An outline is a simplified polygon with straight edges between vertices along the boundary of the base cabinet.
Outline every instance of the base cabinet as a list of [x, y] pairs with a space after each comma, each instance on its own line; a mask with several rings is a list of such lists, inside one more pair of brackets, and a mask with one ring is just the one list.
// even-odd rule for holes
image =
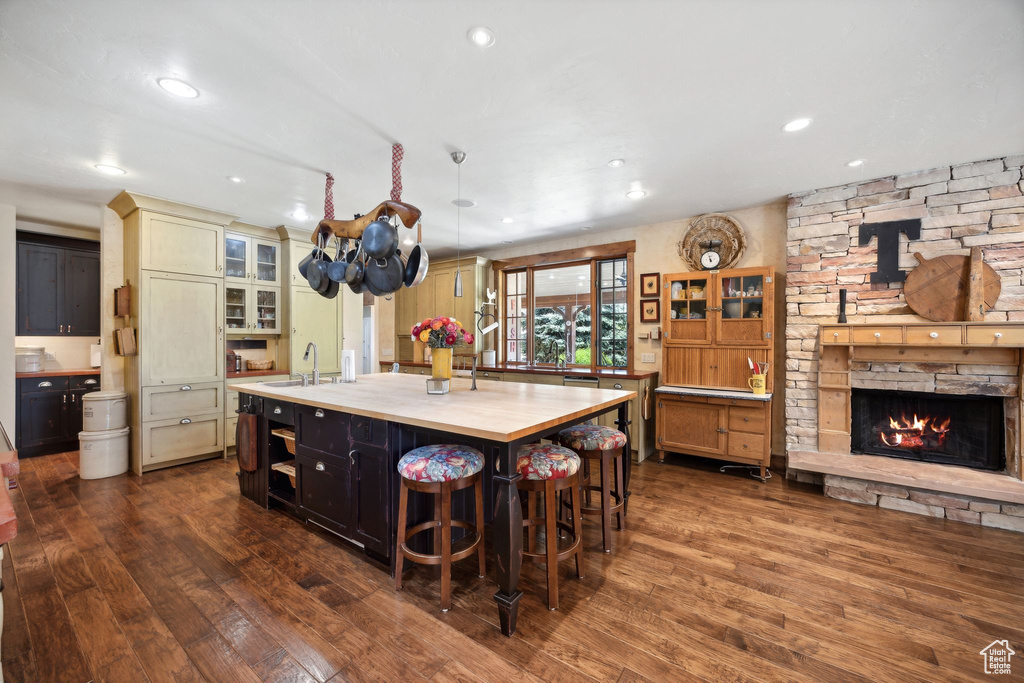
[[16, 445], [22, 458], [70, 450], [77, 450], [79, 433], [83, 425], [82, 399], [85, 394], [100, 389], [99, 375], [76, 376], [52, 376], [36, 378], [22, 378], [17, 380], [18, 396], [16, 404]]
[[729, 399], [659, 393], [657, 400], [657, 444], [659, 459], [663, 461], [666, 452], [689, 454], [759, 466], [763, 469], [770, 465], [771, 422], [770, 415], [771, 402], [748, 399]]

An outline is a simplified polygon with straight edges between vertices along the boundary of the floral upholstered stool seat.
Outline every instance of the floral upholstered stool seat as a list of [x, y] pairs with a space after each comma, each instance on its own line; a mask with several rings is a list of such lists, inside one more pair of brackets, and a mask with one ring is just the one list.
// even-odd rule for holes
[[[401, 480], [396, 548], [395, 589], [401, 590], [404, 558], [418, 564], [441, 565], [441, 611], [448, 611], [451, 606], [451, 564], [477, 552], [481, 579], [485, 574], [485, 551], [483, 542], [484, 516], [481, 474], [484, 458], [481, 452], [468, 446], [443, 444], [419, 447], [405, 454], [399, 461], [397, 467]], [[407, 528], [409, 490], [435, 494], [433, 519]], [[451, 492], [474, 486], [476, 523], [451, 519]], [[432, 532], [433, 554], [420, 553], [410, 548], [407, 543], [414, 535], [428, 530]], [[452, 553], [452, 527], [459, 527], [471, 532], [473, 540], [458, 552]]]
[[[618, 530], [623, 530], [625, 521], [624, 470], [623, 456], [627, 441], [625, 433], [610, 427], [601, 425], [581, 424], [562, 430], [558, 435], [558, 440], [561, 445], [571, 449], [587, 462], [582, 489], [587, 492], [587, 503], [580, 508], [584, 515], [600, 515], [602, 519], [603, 548], [605, 552], [611, 552], [611, 515], [616, 514]], [[600, 469], [600, 485], [591, 485], [591, 470], [588, 464], [592, 461], [598, 461]], [[599, 506], [589, 505], [591, 491], [599, 492], [601, 502]], [[614, 467], [615, 486], [613, 490], [610, 484]]]
[[[579, 479], [580, 457], [571, 450], [557, 445], [540, 443], [521, 446], [517, 454], [517, 472], [523, 476], [516, 486], [528, 496], [523, 524], [527, 531], [527, 547], [523, 554], [524, 558], [547, 564], [547, 605], [552, 611], [558, 607], [557, 562], [571, 556], [575, 558], [578, 578], [584, 578], [584, 564], [582, 550], [582, 524]], [[559, 520], [556, 496], [562, 491], [567, 491], [571, 497], [566, 502], [571, 514], [570, 522]], [[536, 527], [544, 527], [544, 549], [539, 553], [536, 548], [538, 538]], [[559, 551], [559, 530], [566, 532], [567, 544]]]

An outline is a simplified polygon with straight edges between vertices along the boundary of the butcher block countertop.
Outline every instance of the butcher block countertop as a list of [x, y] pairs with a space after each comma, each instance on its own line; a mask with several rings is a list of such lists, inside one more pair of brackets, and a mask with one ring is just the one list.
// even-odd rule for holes
[[[477, 372], [510, 372], [528, 374], [595, 377], [614, 379], [644, 379], [656, 375], [658, 371], [637, 371], [602, 369], [593, 372], [586, 368], [558, 368], [551, 366], [540, 366], [510, 363], [499, 363], [495, 365], [477, 365]], [[397, 361], [400, 366], [430, 368], [431, 364], [426, 362], [408, 361]], [[386, 370], [392, 366], [395, 361], [379, 361], [382, 368]], [[463, 369], [459, 357], [455, 357], [453, 364], [456, 369]], [[466, 370], [471, 369], [471, 360], [466, 366]]]
[[254, 383], [233, 386], [239, 392], [331, 410], [376, 418], [393, 422], [496, 441], [507, 442], [572, 420], [610, 409], [623, 402], [635, 398], [637, 392], [581, 387], [479, 381], [477, 391], [470, 391], [471, 381], [467, 379], [452, 379], [450, 394], [428, 396], [423, 376], [392, 373], [359, 375], [357, 382], [314, 386], [275, 387]]
[[22, 372], [16, 373], [16, 378], [20, 379], [24, 378], [66, 376], [99, 375], [101, 372], [101, 368], [88, 368], [86, 369], [59, 369], [45, 370], [37, 372]]

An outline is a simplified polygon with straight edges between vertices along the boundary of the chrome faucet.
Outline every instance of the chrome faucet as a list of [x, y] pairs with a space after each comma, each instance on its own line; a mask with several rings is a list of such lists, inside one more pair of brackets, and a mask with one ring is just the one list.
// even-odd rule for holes
[[317, 345], [313, 342], [308, 342], [303, 358], [303, 361], [307, 361], [309, 357], [309, 354], [311, 347], [313, 351], [313, 360], [312, 383], [314, 386], [318, 386], [320, 382], [318, 351]]

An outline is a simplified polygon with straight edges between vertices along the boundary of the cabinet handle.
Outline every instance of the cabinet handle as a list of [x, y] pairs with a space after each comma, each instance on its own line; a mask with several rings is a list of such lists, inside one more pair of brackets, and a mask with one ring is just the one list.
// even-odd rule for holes
[[874, 335], [875, 338], [880, 338], [881, 336], [880, 332], [875, 332]]
[[323, 462], [319, 461], [318, 461], [315, 466], [316, 471], [322, 472], [325, 470], [325, 466]]
[[71, 399], [73, 405], [75, 403], [76, 397], [74, 393], [71, 394]]
[[839, 337], [839, 333], [838, 332], [834, 332], [833, 334], [834, 338], [838, 338]]
[[62, 397], [62, 403], [65, 404], [67, 403], [67, 394], [63, 394]]
[[743, 420], [745, 422], [749, 422], [749, 417], [744, 417]]
[[938, 338], [938, 333], [933, 331], [934, 332], [929, 333], [929, 337], [933, 339]]
[[38, 384], [38, 388], [42, 388], [53, 387], [52, 382], [48, 381], [43, 381]]
[[316, 409], [315, 414], [314, 412], [315, 417], [319, 418], [323, 418], [325, 414], [323, 410], [321, 409]]
[[184, 385], [179, 388], [180, 391], [189, 391], [193, 388], [189, 385]]
[[354, 457], [354, 455], [358, 453], [358, 451], [354, 450], [350, 450], [348, 454], [348, 456], [350, 460], [350, 464], [353, 465], [355, 464]]
[[615, 383], [613, 386], [614, 389], [622, 389], [622, 387], [621, 383]]
[[85, 386], [86, 385], [95, 385], [98, 381], [94, 379], [88, 379], [84, 381]]
[[189, 424], [192, 422], [190, 418], [182, 418], [179, 423], [182, 424]]
[[61, 335], [62, 334], [64, 333], [64, 326], [62, 323], [59, 327], [59, 331]]
[[717, 431], [718, 433], [725, 434], [727, 433], [727, 429], [721, 427], [717, 429]]
[[1003, 334], [1001, 332], [998, 332], [994, 333], [994, 338], [998, 339], [1002, 338]]
[[273, 411], [273, 414], [278, 415], [282, 414], [282, 410], [280, 406], [276, 406]]

